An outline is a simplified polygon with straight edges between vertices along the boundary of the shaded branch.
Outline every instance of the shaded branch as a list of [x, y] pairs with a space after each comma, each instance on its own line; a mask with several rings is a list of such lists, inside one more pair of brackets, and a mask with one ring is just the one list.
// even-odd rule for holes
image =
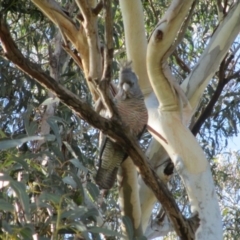
[[169, 48], [164, 57], [164, 59], [166, 59], [174, 52], [176, 48], [182, 40], [184, 38], [185, 34], [186, 31], [194, 11], [194, 10], [197, 2], [196, 0], [194, 1], [193, 2], [187, 17], [186, 18], [183, 22], [176, 39], [170, 48]]
[[87, 80], [91, 82], [92, 81], [96, 79], [100, 80], [102, 73], [102, 57], [101, 55], [99, 42], [98, 35], [97, 21], [97, 17], [91, 9], [97, 7], [98, 10], [100, 8], [96, 6], [92, 6], [92, 1], [82, 0], [76, 0], [76, 3], [80, 10], [83, 18], [82, 24], [86, 35], [89, 52], [89, 72], [88, 76], [86, 76]]
[[200, 116], [194, 124], [191, 130], [193, 134], [194, 135], [196, 136], [199, 132], [202, 126], [208, 117], [210, 117], [211, 114], [214, 107], [214, 106], [219, 98], [221, 94], [226, 83], [224, 83], [224, 80], [226, 79], [219, 79], [219, 82], [215, 92], [214, 93], [210, 101], [207, 106], [204, 110]]
[[18, 49], [15, 43], [12, 39], [9, 31], [5, 23], [2, 18], [0, 21], [0, 37], [4, 51], [3, 56], [14, 63], [18, 68], [33, 78], [44, 87], [51, 91], [67, 106], [79, 117], [86, 121], [94, 127], [100, 130], [118, 143], [129, 155], [132, 159], [134, 163], [138, 168], [142, 176], [144, 181], [152, 190], [159, 201], [160, 201], [172, 222], [177, 233], [182, 239], [194, 239], [194, 234], [189, 223], [184, 218], [179, 210], [177, 205], [173, 197], [167, 188], [148, 165], [147, 160], [137, 142], [123, 126], [116, 120], [109, 120], [102, 117], [89, 107], [89, 105], [80, 100], [78, 97], [60, 84], [56, 82], [49, 76], [35, 63], [33, 63], [26, 59]]
[[105, 35], [104, 33], [105, 38], [104, 59], [104, 66], [103, 73], [101, 81], [97, 84], [97, 88], [99, 92], [101, 104], [99, 101], [98, 103], [98, 107], [99, 107], [98, 111], [101, 110], [100, 104], [106, 109], [108, 113], [110, 118], [113, 116], [114, 110], [112, 106], [113, 106], [110, 95], [115, 97], [115, 91], [114, 87], [111, 83], [112, 67], [112, 63], [114, 47], [113, 40], [113, 17], [111, 5], [112, 1], [110, 0], [104, 0], [104, 3], [103, 3], [105, 11], [104, 13], [105, 27]]
[[80, 57], [79, 57], [77, 52], [76, 50], [72, 51], [68, 45], [62, 45], [62, 48], [71, 56], [74, 61], [78, 66], [80, 69], [83, 69], [82, 61]]
[[208, 117], [210, 117], [211, 114], [215, 105], [219, 98], [222, 92], [224, 87], [231, 79], [229, 79], [225, 78], [225, 71], [228, 65], [234, 57], [234, 55], [230, 55], [228, 59], [225, 58], [221, 63], [218, 75], [219, 77], [219, 81], [216, 89], [207, 106], [204, 110], [200, 116], [194, 124], [191, 130], [194, 135], [196, 136], [199, 132], [202, 126]]
[[177, 63], [181, 68], [183, 71], [189, 74], [191, 71], [191, 69], [187, 65], [178, 55], [176, 51], [173, 52], [173, 56], [174, 56]]
[[105, 33], [104, 35], [105, 39], [104, 58], [104, 65], [103, 78], [109, 79], [108, 80], [110, 84], [112, 69], [112, 62], [114, 49], [113, 36], [113, 17], [111, 3], [113, 2], [110, 0], [104, 0], [104, 4], [105, 12], [104, 16], [105, 26]]
[[95, 14], [97, 16], [101, 11], [103, 7], [103, 2], [101, 1], [99, 2], [98, 2], [96, 6], [94, 6], [96, 7], [92, 9], [93, 14]]
[[218, 69], [221, 63], [232, 44], [234, 40], [239, 33], [240, 27], [240, 2], [236, 1], [233, 6], [228, 12], [224, 19], [219, 24], [212, 36], [212, 37], [196, 65], [189, 75], [184, 81], [181, 85], [187, 96], [193, 109], [196, 109], [199, 103], [203, 93], [207, 85]]

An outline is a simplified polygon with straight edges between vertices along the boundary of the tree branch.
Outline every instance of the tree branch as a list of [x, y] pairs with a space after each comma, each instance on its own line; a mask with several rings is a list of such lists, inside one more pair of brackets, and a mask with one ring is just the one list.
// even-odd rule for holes
[[[96, 104], [100, 104], [102, 103], [108, 113], [110, 118], [113, 116], [114, 111], [112, 106], [113, 106], [110, 96], [115, 96], [115, 90], [113, 84], [111, 84], [112, 66], [113, 53], [114, 49], [113, 38], [113, 20], [111, 4], [113, 2], [110, 0], [104, 0], [104, 5], [103, 3], [105, 10], [104, 14], [105, 26], [105, 38], [104, 59], [104, 66], [102, 78], [100, 82], [97, 82], [97, 88], [99, 92], [100, 98], [101, 103], [99, 102]], [[101, 110], [101, 106], [100, 109], [98, 110]]]
[[100, 80], [102, 73], [102, 57], [101, 55], [99, 41], [98, 36], [97, 19], [97, 15], [95, 15], [92, 9], [96, 7], [95, 2], [95, 1], [80, 0], [76, 0], [76, 4], [77, 4], [80, 10], [83, 17], [82, 25], [83, 25], [85, 32], [87, 40], [89, 52], [89, 72], [88, 76], [86, 76], [88, 81], [92, 81], [96, 79]]
[[146, 58], [147, 42], [145, 29], [144, 24], [144, 16], [143, 11], [142, 2], [138, 0], [120, 0], [119, 3], [121, 11], [123, 17], [124, 29], [125, 41], [127, 56], [128, 60], [132, 61], [133, 65], [133, 69], [139, 78], [139, 84], [144, 95], [146, 95], [152, 92], [152, 88], [148, 76], [146, 66]]
[[[65, 14], [65, 13], [58, 3], [53, 0], [31, 0], [55, 25], [59, 28], [63, 36], [65, 44], [67, 39], [73, 44], [77, 51], [81, 56], [81, 61], [83, 68], [84, 74], [86, 79], [88, 79], [89, 71], [89, 51], [86, 35], [83, 27], [78, 28], [71, 18]], [[91, 81], [87, 81], [88, 86], [94, 100], [98, 99], [98, 94]], [[75, 57], [66, 49], [65, 49], [75, 61], [79, 64], [79, 60]]]
[[[213, 181], [209, 165], [204, 153], [196, 139], [182, 121], [180, 104], [183, 99], [179, 98], [180, 91], [174, 86], [171, 76], [167, 71], [166, 54], [175, 38], [177, 32], [180, 28], [182, 22], [188, 13], [193, 1], [189, 0], [182, 1], [174, 0], [168, 9], [151, 36], [148, 46], [147, 53], [147, 67], [150, 81], [160, 105], [158, 109], [158, 115], [149, 114], [149, 125], [165, 139], [166, 141], [153, 134], [154, 138], [158, 140], [166, 150], [174, 165], [176, 170], [182, 179], [186, 189], [192, 209], [198, 213], [201, 225], [193, 238], [202, 239], [211, 238], [210, 235], [216, 239], [221, 239], [222, 233], [221, 216]], [[184, 120], [189, 120], [191, 116], [185, 113], [183, 114]], [[209, 211], [212, 211], [214, 217], [209, 217]], [[175, 91], [172, 91], [173, 86]]]
[[219, 97], [221, 94], [225, 85], [231, 80], [229, 78], [229, 80], [225, 78], [225, 71], [228, 66], [228, 65], [234, 57], [234, 55], [230, 55], [228, 59], [225, 58], [222, 62], [220, 66], [219, 73], [218, 72], [219, 81], [216, 89], [207, 106], [204, 110], [200, 116], [194, 124], [191, 130], [194, 135], [196, 136], [200, 130], [201, 126], [203, 125], [205, 121], [211, 114], [215, 104], [219, 98]]
[[3, 19], [0, 19], [0, 38], [2, 42], [4, 52], [3, 56], [14, 63], [18, 68], [40, 83], [44, 87], [51, 91], [67, 106], [79, 117], [86, 121], [94, 127], [100, 130], [121, 145], [133, 160], [134, 164], [138, 167], [141, 174], [145, 182], [152, 190], [157, 198], [162, 204], [173, 224], [176, 232], [183, 239], [194, 239], [194, 234], [188, 221], [185, 220], [178, 208], [170, 192], [162, 182], [156, 175], [153, 170], [151, 170], [143, 153], [135, 139], [125, 130], [119, 122], [114, 119], [111, 121], [102, 117], [90, 108], [87, 104], [83, 102], [75, 95], [58, 83], [56, 82], [49, 76], [36, 64], [31, 62], [23, 56], [12, 39], [9, 31]]
[[[172, 2], [169, 8], [154, 30], [150, 38], [147, 50], [147, 69], [151, 84], [158, 100], [161, 104], [161, 109], [173, 111], [179, 109], [179, 103], [177, 98], [173, 91], [173, 81], [168, 77], [166, 63], [166, 57], [168, 57], [168, 53], [176, 36], [176, 34], [179, 30], [189, 10], [192, 5], [192, 0], [186, 1], [172, 1]], [[158, 50], [161, 49], [161, 51]]]
[[188, 14], [186, 18], [183, 22], [180, 31], [179, 29], [179, 34], [178, 32], [177, 37], [173, 44], [171, 46], [166, 53], [164, 57], [166, 59], [174, 52], [176, 48], [182, 40], [185, 35], [186, 30], [189, 25], [189, 23], [194, 12], [195, 7], [197, 3], [197, 1], [193, 1], [192, 5]]
[[229, 11], [224, 19], [220, 23], [214, 33], [207, 47], [204, 51], [201, 57], [189, 76], [187, 77], [181, 85], [188, 98], [193, 109], [196, 110], [201, 98], [204, 91], [207, 85], [216, 72], [234, 40], [239, 33], [240, 29], [240, 2], [236, 1], [234, 5]]

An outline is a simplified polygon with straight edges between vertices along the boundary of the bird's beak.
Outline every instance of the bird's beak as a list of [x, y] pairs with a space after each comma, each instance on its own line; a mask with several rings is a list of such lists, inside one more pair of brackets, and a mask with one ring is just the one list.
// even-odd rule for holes
[[122, 86], [123, 90], [126, 92], [128, 92], [130, 88], [130, 85], [126, 83], [125, 82]]

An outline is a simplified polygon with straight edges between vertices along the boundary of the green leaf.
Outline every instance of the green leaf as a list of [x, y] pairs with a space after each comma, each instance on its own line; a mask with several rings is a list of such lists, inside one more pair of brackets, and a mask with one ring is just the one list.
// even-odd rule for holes
[[62, 161], [64, 161], [64, 157], [63, 153], [59, 147], [55, 145], [51, 145], [49, 148], [49, 150], [53, 152], [56, 156], [58, 158]]
[[84, 198], [84, 191], [81, 181], [77, 175], [72, 171], [68, 171], [67, 173], [71, 176], [77, 185], [77, 189], [80, 195], [82, 195], [79, 197]]
[[0, 178], [0, 180], [5, 181], [9, 181], [10, 185], [18, 197], [20, 201], [22, 206], [25, 213], [25, 216], [28, 221], [30, 221], [31, 217], [30, 216], [30, 211], [29, 198], [26, 192], [26, 185], [21, 182], [18, 182], [14, 180], [8, 175], [4, 173], [1, 173]]
[[50, 118], [48, 118], [47, 121], [48, 125], [49, 124], [55, 135], [56, 136], [59, 147], [61, 147], [62, 143], [61, 137], [59, 131], [60, 133], [58, 125], [55, 120], [54, 120]]
[[11, 186], [15, 192], [18, 196], [24, 210], [26, 219], [29, 221], [31, 220], [30, 211], [30, 206], [29, 201], [30, 203], [29, 197], [26, 192], [26, 185], [24, 183], [11, 180], [10, 182]]
[[99, 195], [99, 190], [97, 186], [91, 182], [87, 182], [87, 189], [89, 193], [93, 199], [95, 201], [96, 201]]
[[23, 239], [30, 239], [28, 240], [33, 239], [32, 235], [33, 233], [31, 229], [32, 228], [27, 227], [23, 227], [25, 228], [22, 228], [20, 234], [22, 235]]
[[6, 232], [10, 234], [13, 234], [13, 231], [10, 225], [11, 224], [9, 224], [4, 220], [2, 220], [1, 226], [2, 224], [1, 228]]
[[73, 159], [68, 160], [76, 167], [83, 171], [83, 172], [88, 173], [89, 172], [87, 168], [86, 169], [78, 159], [75, 158]]
[[41, 194], [39, 198], [39, 201], [47, 201], [51, 202], [55, 204], [58, 204], [60, 201], [60, 196], [58, 195], [53, 194], [45, 192]]
[[63, 212], [62, 211], [61, 218], [65, 218], [74, 219], [72, 220], [79, 218], [80, 218], [85, 214], [87, 213], [87, 208], [86, 208], [82, 206], [78, 206], [80, 207], [76, 207], [72, 210], [68, 210]]
[[77, 185], [75, 181], [74, 181], [72, 177], [68, 176], [64, 177], [62, 180], [65, 184], [69, 184], [71, 186], [75, 189], [76, 189]]
[[10, 212], [14, 211], [14, 206], [13, 208], [12, 204], [9, 203], [3, 199], [0, 199], [0, 209], [4, 211], [10, 211]]
[[49, 135], [41, 136], [31, 136], [19, 139], [5, 140], [0, 141], [0, 150], [4, 150], [21, 145], [26, 142], [31, 141], [42, 140], [49, 141], [53, 141], [55, 140], [55, 136], [50, 134]]
[[90, 217], [94, 219], [95, 222], [96, 218], [94, 217], [99, 216], [99, 214], [96, 208], [92, 208], [90, 209], [83, 215], [82, 216], [82, 221], [85, 221], [90, 218]]
[[12, 160], [20, 164], [21, 164], [21, 166], [25, 169], [23, 170], [29, 171], [29, 167], [27, 163], [24, 161], [26, 158], [24, 154], [22, 155], [21, 155], [17, 157], [15, 156], [11, 156]]
[[38, 127], [38, 125], [36, 121], [32, 121], [32, 123], [31, 121], [28, 127], [25, 126], [27, 133], [29, 136], [33, 136], [36, 132]]
[[6, 134], [0, 129], [0, 138], [7, 138]]
[[75, 228], [76, 231], [81, 232], [81, 234], [84, 238], [84, 239], [88, 240], [92, 240], [89, 238], [89, 231], [88, 233], [86, 226], [80, 221], [78, 221], [71, 224], [72, 229], [73, 228]]
[[88, 228], [89, 232], [96, 233], [101, 233], [107, 236], [112, 236], [123, 237], [123, 235], [115, 231], [104, 228], [98, 227], [92, 227]]
[[127, 216], [123, 216], [122, 218], [122, 222], [124, 223], [128, 237], [128, 239], [133, 239], [134, 232], [132, 223], [131, 219]]
[[61, 122], [62, 124], [66, 125], [67, 123], [68, 122], [64, 120], [64, 119], [57, 116], [52, 116], [47, 119], [49, 119], [53, 121]]
[[227, 216], [229, 212], [229, 209], [227, 208], [225, 208], [222, 213], [223, 216]]

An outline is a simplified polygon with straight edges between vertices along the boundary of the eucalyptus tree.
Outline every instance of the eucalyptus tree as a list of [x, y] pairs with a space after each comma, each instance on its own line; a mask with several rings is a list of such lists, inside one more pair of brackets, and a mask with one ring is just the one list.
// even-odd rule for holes
[[[225, 178], [228, 191], [231, 178], [226, 173], [226, 164], [221, 165], [218, 155], [227, 144], [221, 141], [238, 133], [239, 105], [238, 89], [239, 75], [239, 56], [240, 2], [236, 1], [151, 1], [127, 0], [113, 1], [77, 0], [68, 2], [51, 0], [11, 1], [1, 2], [0, 38], [1, 42], [1, 138], [1, 184], [2, 233], [6, 237], [29, 239], [53, 238], [100, 239], [109, 235], [115, 238], [142, 239], [164, 236], [173, 230], [182, 239], [221, 239], [225, 236], [236, 236], [227, 226], [237, 218], [238, 211], [230, 211], [229, 201], [221, 201], [225, 222], [223, 227], [213, 176], [216, 181], [217, 192], [221, 198], [225, 189], [222, 184]], [[144, 96], [148, 114], [147, 130], [139, 144], [123, 126], [113, 105], [112, 98], [117, 80], [117, 63], [123, 59], [130, 60]], [[98, 133], [97, 128], [122, 147], [129, 156], [122, 164], [118, 176], [118, 183], [111, 191], [99, 190], [94, 180], [98, 153]], [[110, 117], [106, 119], [99, 115], [99, 110], [106, 110]], [[177, 198], [177, 188], [180, 193], [184, 200]], [[173, 187], [171, 192], [168, 187], [169, 180]], [[235, 161], [237, 167], [239, 158], [236, 153]], [[237, 214], [232, 219], [228, 213]], [[151, 213], [155, 217], [150, 221]], [[235, 190], [236, 203], [238, 194]]]

